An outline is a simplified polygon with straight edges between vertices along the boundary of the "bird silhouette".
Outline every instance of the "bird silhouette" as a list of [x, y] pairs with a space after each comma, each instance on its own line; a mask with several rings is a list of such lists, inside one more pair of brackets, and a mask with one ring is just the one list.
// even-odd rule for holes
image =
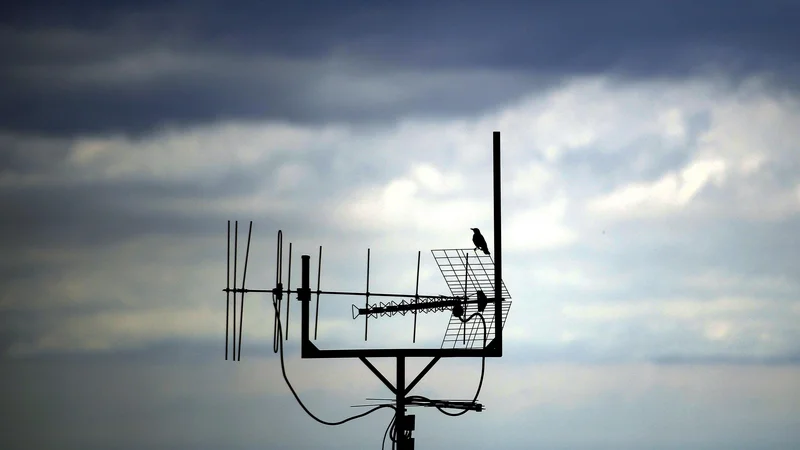
[[480, 249], [485, 253], [483, 254], [489, 255], [490, 253], [488, 249], [488, 246], [485, 239], [481, 234], [479, 228], [471, 228], [473, 235], [472, 240], [474, 245], [476, 246], [474, 250]]

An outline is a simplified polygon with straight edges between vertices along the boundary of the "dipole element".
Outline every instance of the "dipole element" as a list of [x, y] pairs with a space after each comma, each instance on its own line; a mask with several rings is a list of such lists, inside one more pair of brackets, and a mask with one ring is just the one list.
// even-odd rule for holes
[[[228, 360], [229, 342], [229, 336], [232, 327], [233, 342], [229, 344], [232, 355], [232, 361], [241, 361], [241, 342], [243, 323], [244, 300], [245, 294], [250, 291], [245, 288], [250, 245], [252, 230], [252, 221], [250, 221], [245, 256], [241, 287], [237, 288], [238, 276], [238, 221], [234, 221], [233, 252], [233, 286], [231, 289], [231, 221], [229, 220], [227, 226], [228, 235], [227, 244], [227, 258], [226, 281], [226, 320], [225, 359]], [[241, 308], [239, 316], [238, 338], [237, 335], [237, 294], [241, 293]], [[233, 294], [232, 317], [231, 316], [231, 294]]]

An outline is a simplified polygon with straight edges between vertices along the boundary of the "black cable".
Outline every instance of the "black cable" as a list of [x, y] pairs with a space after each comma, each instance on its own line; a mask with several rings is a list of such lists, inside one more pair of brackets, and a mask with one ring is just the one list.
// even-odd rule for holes
[[[485, 348], [488, 337], [485, 319], [479, 311], [471, 315], [466, 319], [459, 319], [464, 323], [466, 323], [477, 315], [481, 319], [483, 328], [484, 338], [484, 343], [483, 347]], [[485, 361], [486, 357], [484, 356], [481, 363], [481, 374], [479, 384], [475, 395], [471, 403], [475, 405], [482, 388], [485, 372]], [[446, 411], [441, 407], [437, 405], [436, 407], [441, 413], [453, 417], [461, 416], [470, 410], [467, 409], [457, 413], [451, 413]], [[429, 398], [421, 396], [411, 396], [407, 398], [415, 398], [427, 401], [431, 401]]]
[[[378, 410], [385, 408], [397, 409], [392, 405], [381, 405], [362, 413], [337, 422], [329, 422], [318, 418], [303, 404], [290, 382], [286, 373], [283, 348], [283, 339], [277, 339], [277, 346], [274, 345], [273, 349], [275, 353], [280, 353], [280, 357], [282, 376], [297, 402], [308, 415], [319, 423], [330, 426], [337, 426], [359, 418], [364, 417]], [[392, 450], [397, 442], [395, 416], [394, 416], [385, 433], [382, 443], [382, 450], [384, 446], [387, 433], [392, 441]], [[273, 308], [276, 314], [277, 320], [276, 319], [277, 336], [282, 336], [282, 324], [278, 314], [280, 313], [277, 299], [275, 294], [273, 294]], [[483, 328], [484, 338], [484, 349], [488, 338], [485, 319], [481, 313], [477, 312], [465, 319], [460, 320], [465, 323], [477, 316], [481, 319]], [[478, 387], [472, 402], [473, 406], [476, 402], [482, 388], [485, 372], [485, 357], [482, 357], [481, 371], [481, 375]], [[454, 417], [462, 415], [470, 410], [464, 410], [458, 413], [450, 413], [444, 410], [442, 407], [436, 406], [437, 409], [444, 414]], [[421, 396], [412, 396], [408, 398], [418, 398], [423, 400], [430, 401], [428, 398]]]
[[392, 424], [391, 429], [389, 435], [391, 442], [392, 440], [392, 445], [391, 450], [395, 450], [397, 445], [398, 440], [397, 435], [397, 424], [396, 422]]
[[385, 448], [385, 444], [386, 438], [395, 421], [396, 417], [396, 416], [397, 415], [393, 416], [388, 425], [384, 434], [382, 442], [382, 450], [386, 449]]
[[[286, 373], [284, 360], [283, 345], [283, 340], [278, 338], [278, 348], [280, 355], [281, 368], [283, 377], [287, 385], [291, 391], [294, 397], [303, 410], [311, 417], [318, 422], [325, 425], [334, 426], [340, 425], [345, 423], [365, 416], [383, 408], [391, 408], [396, 410], [396, 407], [392, 405], [381, 405], [367, 411], [367, 412], [353, 416], [338, 422], [330, 422], [320, 419], [310, 412], [307, 407], [303, 404], [290, 382]], [[282, 337], [282, 329], [280, 319], [278, 315], [277, 324], [278, 331], [277, 335]], [[273, 294], [273, 306], [277, 316], [279, 313], [277, 306], [276, 294]]]

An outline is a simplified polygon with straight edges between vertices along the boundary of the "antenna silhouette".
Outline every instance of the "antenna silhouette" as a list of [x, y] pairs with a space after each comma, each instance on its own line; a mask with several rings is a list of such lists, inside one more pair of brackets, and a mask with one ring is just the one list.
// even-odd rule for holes
[[[277, 238], [275, 287], [271, 289], [249, 289], [245, 287], [252, 227], [252, 220], [249, 226], [241, 284], [237, 288], [238, 234], [238, 221], [234, 222], [233, 253], [233, 278], [231, 287], [231, 222], [228, 220], [228, 244], [226, 294], [226, 341], [225, 358], [228, 358], [230, 312], [233, 311], [233, 360], [241, 361], [244, 300], [245, 293], [272, 294], [274, 314], [273, 352], [280, 353], [282, 375], [301, 407], [315, 420], [326, 425], [339, 425], [385, 408], [393, 409], [395, 414], [384, 435], [389, 437], [398, 450], [414, 449], [415, 415], [406, 415], [407, 407], [433, 407], [446, 415], [457, 416], [470, 411], [482, 412], [485, 408], [477, 400], [482, 386], [486, 357], [503, 357], [503, 328], [511, 306], [510, 296], [502, 280], [500, 132], [494, 131], [493, 137], [494, 257], [468, 249], [443, 249], [430, 251], [450, 291], [450, 295], [419, 295], [421, 252], [418, 252], [415, 294], [370, 292], [370, 265], [371, 249], [367, 249], [366, 286], [363, 292], [321, 291], [322, 245], [318, 250], [316, 291], [310, 288], [310, 255], [301, 255], [301, 287], [291, 290], [292, 246], [289, 242], [288, 277], [285, 289], [283, 283], [283, 232], [279, 229]], [[373, 406], [366, 412], [335, 423], [321, 420], [308, 410], [297, 395], [286, 374], [283, 355], [283, 341], [289, 339], [289, 307], [292, 294], [296, 295], [301, 307], [301, 357], [305, 359], [358, 358], [394, 395], [394, 399], [366, 399], [382, 403], [361, 406]], [[319, 349], [311, 339], [310, 315], [312, 294], [316, 294], [313, 340], [317, 340], [320, 296], [364, 296], [364, 306], [351, 305], [352, 319], [364, 316], [364, 341], [369, 339], [369, 320], [412, 313], [414, 317], [412, 341], [416, 342], [417, 315], [449, 311], [451, 315], [440, 348], [346, 349]], [[456, 358], [477, 356], [483, 360], [480, 381], [473, 400], [440, 400], [409, 394], [441, 358]], [[367, 358], [396, 358], [396, 381], [393, 385]], [[425, 367], [410, 383], [406, 383], [405, 358], [428, 357], [432, 358]], [[237, 294], [241, 294], [238, 336], [236, 332]], [[286, 299], [285, 331], [281, 317], [284, 294]], [[385, 299], [370, 303], [370, 297]], [[483, 312], [490, 314], [487, 321]], [[454, 414], [447, 410], [460, 410]]]

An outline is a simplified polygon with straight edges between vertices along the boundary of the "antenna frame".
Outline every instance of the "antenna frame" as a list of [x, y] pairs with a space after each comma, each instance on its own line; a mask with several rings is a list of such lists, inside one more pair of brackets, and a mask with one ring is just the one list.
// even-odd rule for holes
[[[494, 338], [482, 348], [405, 348], [383, 349], [320, 349], [311, 341], [310, 307], [312, 293], [317, 295], [317, 313], [315, 317], [314, 336], [316, 340], [319, 300], [320, 294], [345, 295], [364, 295], [366, 299], [365, 310], [369, 309], [368, 297], [411, 297], [406, 295], [369, 293], [369, 249], [367, 268], [367, 285], [365, 293], [329, 292], [320, 290], [319, 280], [321, 265], [322, 247], [320, 250], [317, 289], [312, 291], [310, 287], [310, 255], [301, 255], [301, 286], [294, 291], [301, 304], [301, 359], [359, 358], [395, 395], [394, 435], [398, 450], [414, 450], [414, 439], [411, 435], [415, 428], [414, 415], [406, 416], [406, 407], [411, 406], [432, 406], [443, 405], [481, 412], [484, 406], [477, 403], [477, 397], [466, 406], [459, 402], [433, 401], [426, 399], [430, 404], [417, 404], [408, 394], [441, 358], [495, 358], [503, 356], [503, 302], [511, 300], [503, 297], [502, 262], [501, 195], [501, 170], [500, 131], [493, 131], [493, 192], [494, 232], [494, 292], [491, 298], [486, 298], [487, 304], [494, 303]], [[242, 315], [240, 317], [238, 349], [236, 343], [236, 293], [241, 294], [241, 314], [243, 314], [245, 293], [273, 293], [277, 323], [280, 316], [280, 304], [283, 294], [287, 294], [287, 300], [291, 297], [291, 242], [289, 249], [289, 278], [286, 291], [282, 285], [282, 231], [278, 231], [278, 266], [276, 270], [276, 287], [270, 290], [245, 288], [247, 261], [249, 257], [251, 222], [248, 237], [241, 288], [237, 288], [238, 232], [238, 220], [235, 224], [233, 290], [230, 286], [230, 220], [228, 226], [228, 268], [226, 292], [226, 360], [228, 356], [228, 329], [231, 293], [233, 293], [233, 361], [241, 361]], [[367, 358], [396, 358], [396, 385], [392, 384]], [[432, 358], [426, 366], [410, 383], [406, 383], [405, 358], [428, 357]], [[273, 345], [276, 352], [284, 337], [276, 334]], [[416, 308], [420, 297], [418, 287], [418, 279], [414, 299]], [[365, 341], [367, 338], [367, 325], [370, 314], [365, 314]], [[287, 332], [284, 339], [288, 340], [288, 330], [289, 302], [287, 301]], [[416, 337], [416, 312], [425, 307], [414, 309], [415, 318], [414, 341]], [[467, 300], [465, 287], [464, 303], [471, 303]]]
[[492, 358], [503, 357], [503, 300], [502, 266], [501, 189], [501, 168], [500, 131], [493, 131], [493, 193], [495, 273], [493, 298], [488, 299], [489, 304], [494, 304], [495, 336], [484, 348], [477, 349], [449, 348], [404, 348], [382, 349], [320, 349], [310, 339], [310, 306], [312, 293], [320, 293], [319, 289], [312, 291], [309, 284], [310, 274], [310, 255], [301, 255], [302, 286], [297, 290], [297, 297], [301, 304], [301, 359], [355, 358], [397, 358], [418, 357], [451, 358], [457, 357]]

